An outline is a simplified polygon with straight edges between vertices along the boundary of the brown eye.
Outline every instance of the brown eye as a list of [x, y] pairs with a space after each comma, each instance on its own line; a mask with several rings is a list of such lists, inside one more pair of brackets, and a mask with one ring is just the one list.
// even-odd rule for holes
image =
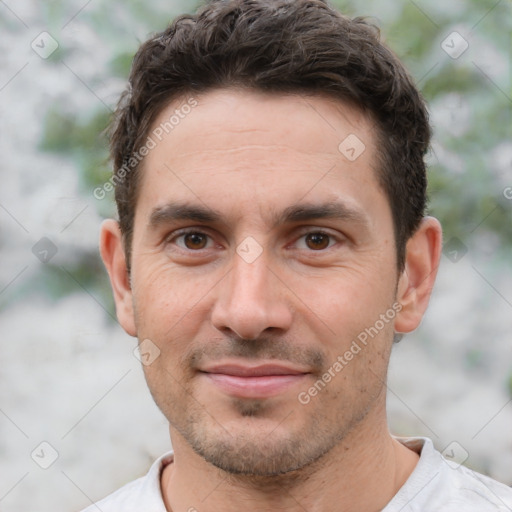
[[207, 243], [207, 235], [200, 233], [191, 232], [186, 234], [182, 235], [186, 248], [193, 250], [204, 249]]
[[307, 246], [311, 249], [317, 250], [321, 250], [327, 248], [329, 244], [329, 235], [322, 233], [308, 233], [305, 238]]

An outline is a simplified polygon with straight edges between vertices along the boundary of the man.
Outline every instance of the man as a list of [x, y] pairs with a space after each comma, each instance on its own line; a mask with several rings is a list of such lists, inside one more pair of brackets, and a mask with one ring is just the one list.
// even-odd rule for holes
[[402, 65], [380, 41], [376, 29], [362, 20], [345, 18], [321, 0], [213, 0], [196, 14], [179, 17], [168, 29], [143, 44], [135, 58], [128, 88], [118, 106], [111, 142], [119, 221], [108, 220], [102, 225], [101, 252], [111, 279], [119, 321], [128, 334], [138, 337], [151, 395], [169, 422], [173, 451], [156, 461], [149, 473], [87, 510], [160, 512], [252, 510], [374, 512], [422, 511], [451, 512], [512, 510], [512, 491], [504, 485], [462, 467], [452, 469], [427, 438], [399, 439], [388, 433], [385, 408], [386, 374], [393, 341], [418, 327], [428, 303], [440, 259], [441, 227], [436, 219], [424, 216], [426, 183], [424, 156], [429, 145], [430, 131], [425, 104]]

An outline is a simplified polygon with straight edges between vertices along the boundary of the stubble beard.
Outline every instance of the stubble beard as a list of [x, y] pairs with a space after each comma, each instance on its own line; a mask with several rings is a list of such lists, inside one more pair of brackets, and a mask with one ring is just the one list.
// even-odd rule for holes
[[[156, 403], [173, 427], [196, 454], [231, 477], [235, 477], [252, 485], [284, 484], [287, 479], [291, 481], [306, 479], [318, 465], [325, 463], [324, 457], [347, 438], [364, 420], [385, 392], [385, 375], [364, 385], [357, 393], [346, 393], [342, 390], [325, 389], [308, 404], [304, 405], [295, 400], [288, 407], [276, 407], [272, 399], [241, 399], [231, 398], [231, 409], [238, 415], [241, 424], [229, 429], [215, 418], [215, 411], [209, 411], [208, 404], [203, 405], [194, 394], [194, 359], [186, 355], [181, 361], [184, 379], [173, 386], [174, 392], [170, 393], [166, 385], [158, 385], [146, 376], [150, 390]], [[275, 342], [266, 343], [259, 341], [259, 349], [252, 351], [233, 344], [227, 350], [223, 344], [220, 349], [224, 353], [256, 358], [264, 356], [293, 361], [315, 361], [316, 375], [320, 376], [325, 370], [325, 357], [319, 352], [290, 354], [290, 344]], [[214, 350], [208, 349], [209, 355], [214, 355]], [[194, 352], [194, 356], [200, 358], [199, 352]], [[278, 352], [279, 345], [283, 352]]]
[[[173, 411], [171, 423], [197, 455], [227, 474], [255, 485], [260, 484], [267, 488], [269, 484], [268, 478], [272, 478], [275, 484], [305, 479], [331, 450], [341, 443], [364, 419], [374, 404], [374, 399], [364, 409], [356, 408], [358, 412], [349, 418], [346, 413], [355, 410], [345, 403], [330, 421], [326, 421], [321, 412], [323, 408], [309, 412], [306, 417], [306, 422], [292, 429], [286, 429], [287, 420], [292, 420], [296, 414], [293, 408], [280, 412], [280, 418], [272, 428], [267, 421], [264, 428], [259, 428], [258, 423], [268, 417], [268, 406], [265, 400], [241, 400], [233, 400], [233, 407], [243, 420], [255, 422], [251, 428], [241, 428], [234, 432], [229, 432], [205, 411], [198, 402], [177, 414], [177, 409], [166, 407], [162, 410]], [[297, 405], [300, 409], [305, 406]]]

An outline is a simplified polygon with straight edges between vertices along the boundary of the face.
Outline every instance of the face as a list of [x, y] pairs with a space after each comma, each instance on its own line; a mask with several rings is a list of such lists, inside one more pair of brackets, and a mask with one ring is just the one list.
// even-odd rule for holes
[[[391, 210], [376, 177], [375, 135], [370, 121], [355, 108], [324, 98], [219, 90], [196, 97], [198, 103], [145, 157], [134, 225], [130, 292], [133, 310], [123, 322], [128, 331], [161, 350], [157, 358], [143, 368], [154, 399], [171, 424], [171, 430], [210, 463], [235, 474], [272, 475], [305, 467], [323, 456], [350, 434], [384, 415], [384, 384], [393, 333], [398, 279]], [[174, 103], [161, 112], [153, 129], [168, 121], [180, 104]]]

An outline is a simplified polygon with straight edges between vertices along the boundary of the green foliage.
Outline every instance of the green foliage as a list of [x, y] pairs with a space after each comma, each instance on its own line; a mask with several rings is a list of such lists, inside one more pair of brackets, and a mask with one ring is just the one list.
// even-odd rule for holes
[[133, 58], [133, 54], [129, 52], [125, 52], [115, 56], [110, 63], [110, 70], [114, 76], [118, 76], [122, 78], [127, 78], [130, 71]]
[[103, 108], [90, 117], [81, 120], [71, 113], [62, 111], [55, 106], [46, 113], [44, 135], [40, 146], [40, 150], [65, 154], [75, 159], [82, 171], [80, 175], [84, 191], [89, 194], [91, 189], [104, 183], [110, 177], [110, 170], [108, 164], [108, 142], [106, 132], [110, 118], [109, 113]]

